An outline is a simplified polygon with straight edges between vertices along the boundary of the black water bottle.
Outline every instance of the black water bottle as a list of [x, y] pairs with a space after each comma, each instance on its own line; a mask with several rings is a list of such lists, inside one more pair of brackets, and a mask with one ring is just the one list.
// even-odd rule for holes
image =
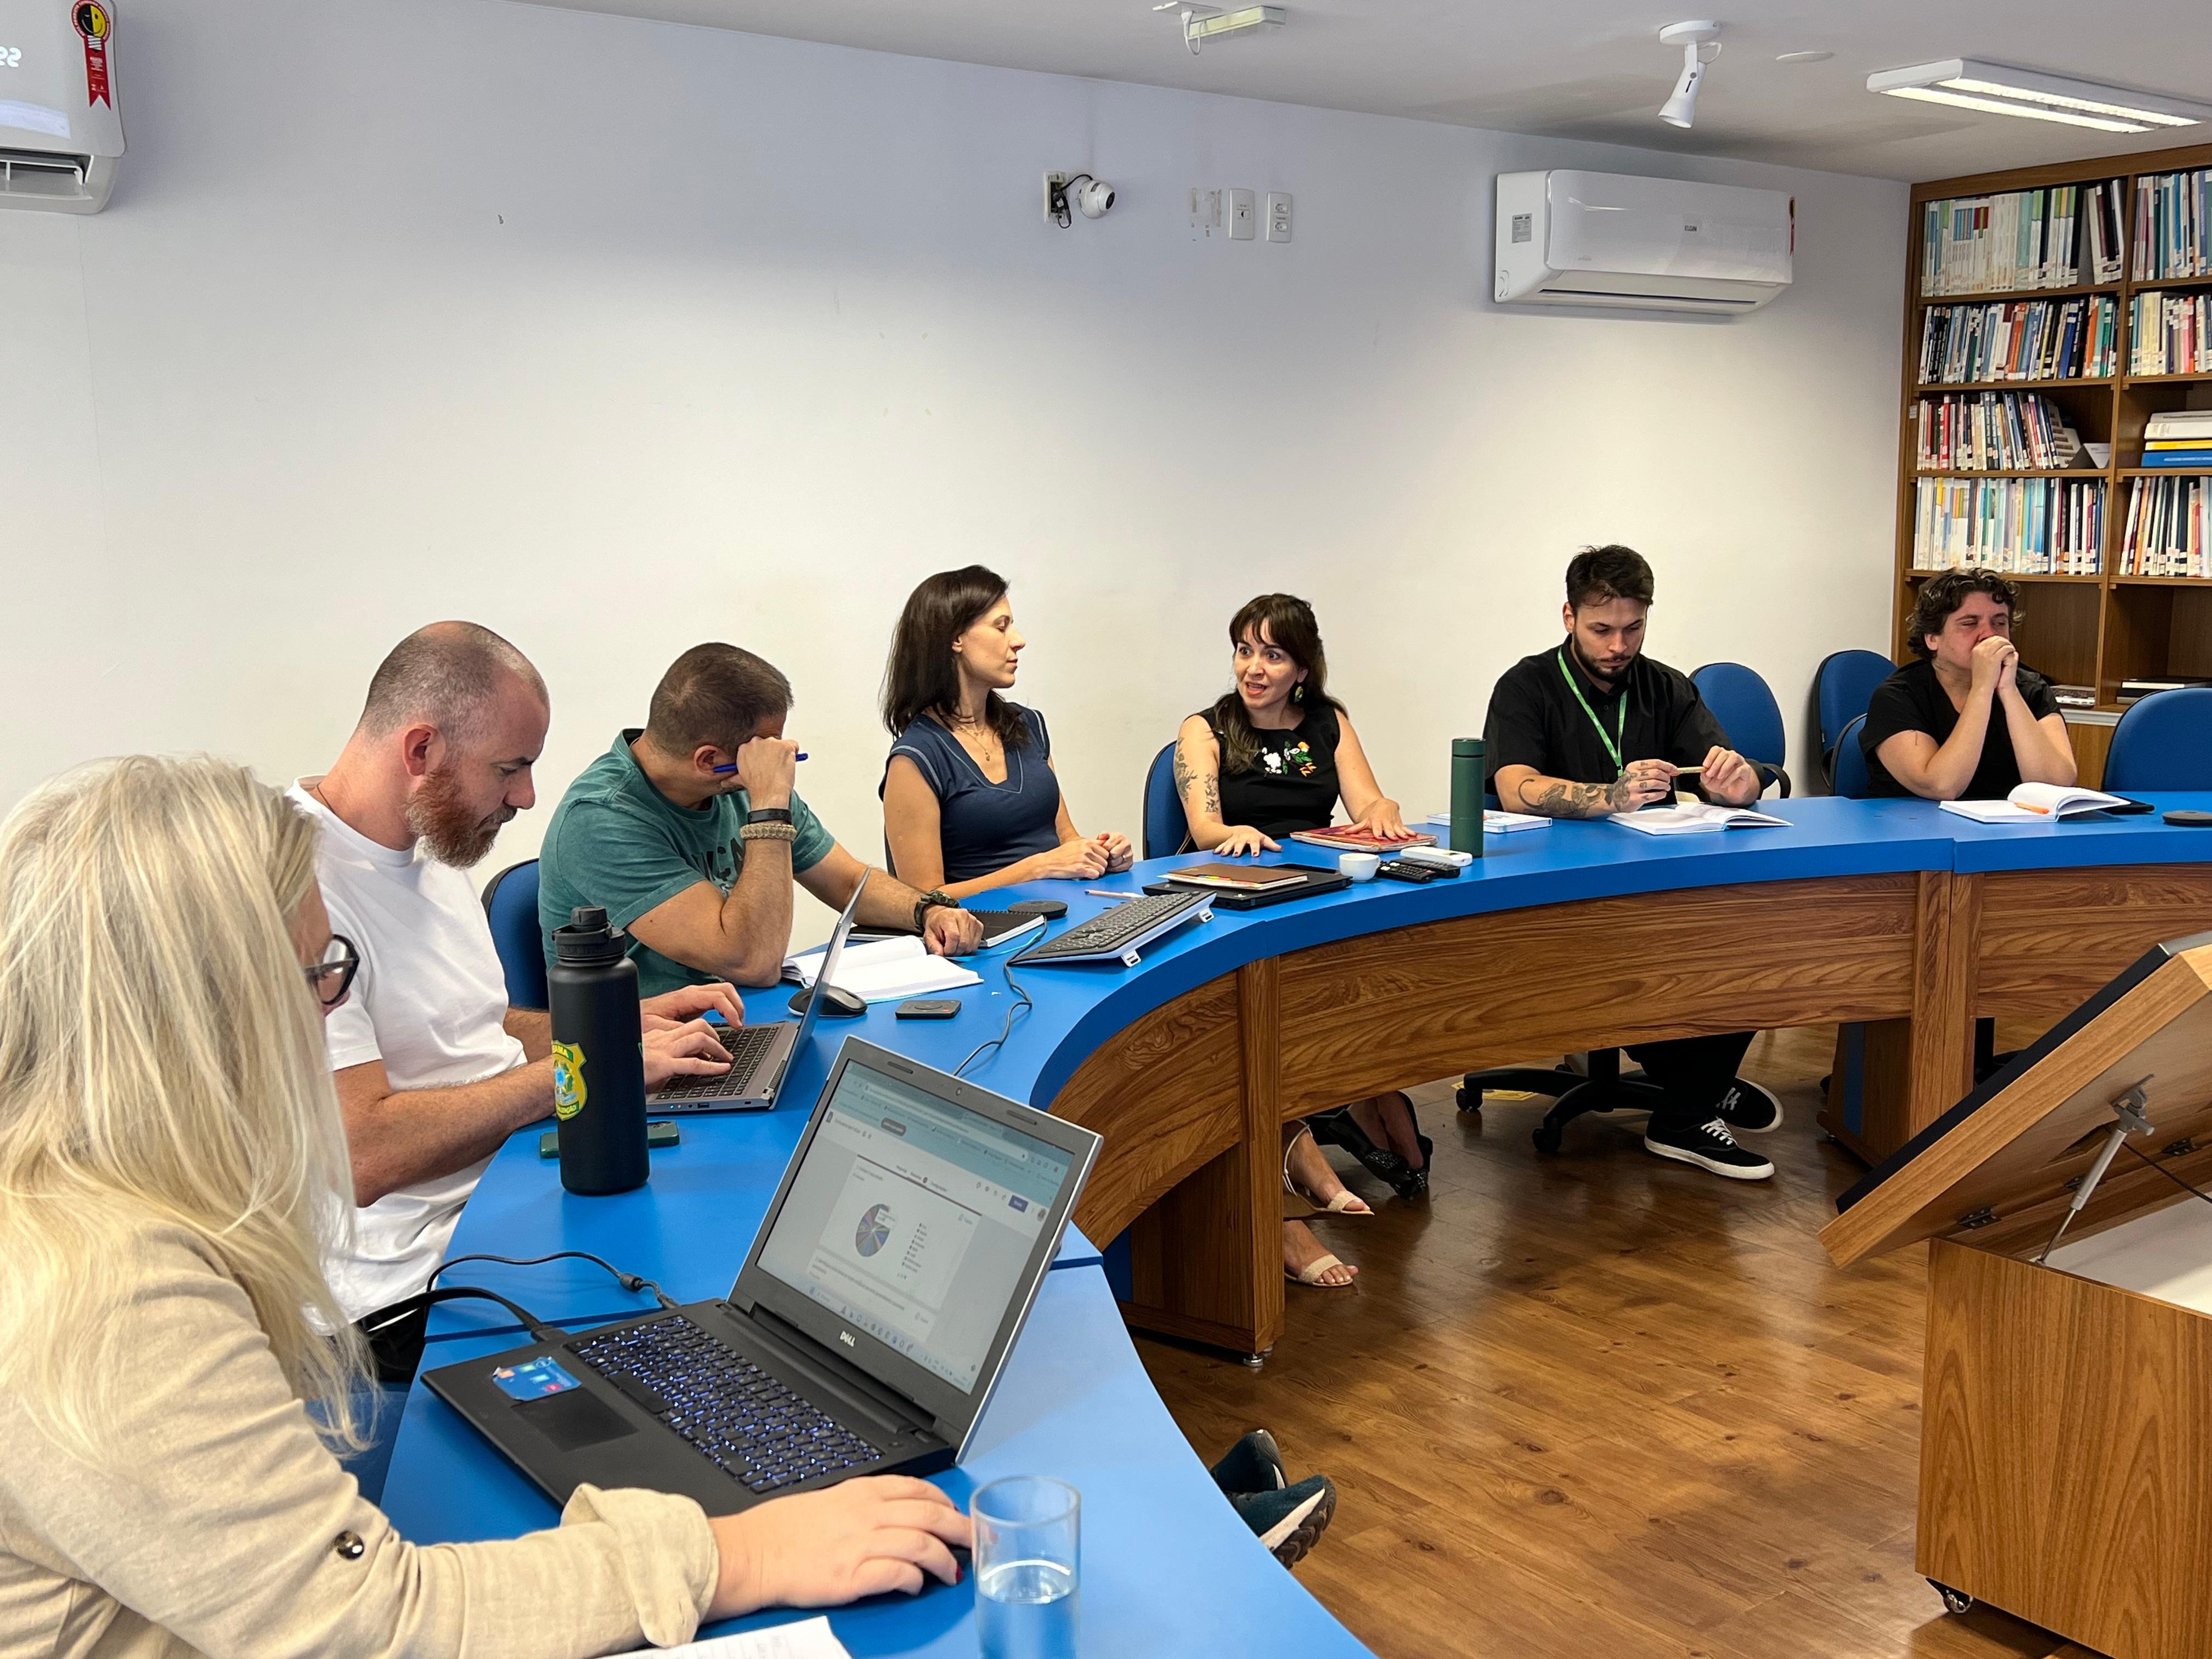
[[648, 1180], [649, 1168], [637, 970], [626, 956], [629, 936], [611, 927], [603, 908], [575, 907], [570, 924], [554, 931], [556, 961], [548, 969], [561, 1176], [564, 1188], [580, 1195], [606, 1195], [635, 1189]]

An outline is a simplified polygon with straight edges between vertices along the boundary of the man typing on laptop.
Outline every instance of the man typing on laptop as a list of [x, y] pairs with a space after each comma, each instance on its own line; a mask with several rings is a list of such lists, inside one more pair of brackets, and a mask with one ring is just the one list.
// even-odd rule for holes
[[[374, 1312], [421, 1291], [442, 1257], [459, 1212], [490, 1154], [515, 1130], [550, 1115], [554, 1099], [548, 1014], [511, 1006], [484, 912], [465, 870], [488, 854], [501, 825], [536, 801], [531, 775], [550, 719], [544, 680], [513, 645], [474, 623], [432, 623], [398, 644], [375, 672], [359, 724], [328, 772], [295, 783], [289, 795], [322, 826], [318, 877], [335, 931], [351, 942], [362, 962], [351, 997], [327, 1021], [327, 1044], [349, 1140], [358, 1210], [351, 1247], [327, 1264], [331, 1284], [348, 1315], [374, 1328]], [[687, 987], [641, 1005], [647, 1081], [726, 1070], [721, 1043], [696, 1016], [711, 1009], [738, 1023], [743, 1013], [729, 986]], [[423, 1334], [419, 1316], [372, 1337], [381, 1381], [397, 1386], [411, 1377]]]
[[798, 748], [782, 735], [793, 696], [786, 677], [757, 654], [714, 642], [684, 652], [655, 688], [643, 730], [628, 730], [572, 784], [549, 825], [541, 855], [540, 917], [550, 963], [552, 933], [578, 905], [597, 905], [630, 935], [641, 989], [649, 994], [719, 978], [752, 988], [775, 984], [790, 945], [794, 881], [827, 905], [842, 908], [867, 877], [854, 920], [862, 927], [919, 933], [933, 955], [962, 955], [981, 945], [981, 924], [942, 892], [922, 893], [864, 865], [836, 842], [794, 789]]

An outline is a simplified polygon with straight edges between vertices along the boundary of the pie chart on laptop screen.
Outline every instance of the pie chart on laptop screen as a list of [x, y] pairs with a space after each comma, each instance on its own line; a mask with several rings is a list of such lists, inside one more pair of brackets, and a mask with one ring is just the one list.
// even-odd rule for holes
[[855, 1248], [862, 1258], [872, 1257], [881, 1251], [887, 1242], [893, 1218], [888, 1204], [878, 1203], [869, 1207], [860, 1218], [855, 1234]]

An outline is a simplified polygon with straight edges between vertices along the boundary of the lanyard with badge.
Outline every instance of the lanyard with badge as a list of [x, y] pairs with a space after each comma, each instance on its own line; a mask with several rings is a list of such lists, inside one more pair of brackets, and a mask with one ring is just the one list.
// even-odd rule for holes
[[1628, 697], [1626, 684], [1622, 687], [1620, 703], [1617, 708], [1615, 732], [1608, 734], [1568, 667], [1563, 647], [1555, 654], [1562, 675], [1616, 765], [1616, 781], [1626, 774], [1623, 750], [1626, 711]]

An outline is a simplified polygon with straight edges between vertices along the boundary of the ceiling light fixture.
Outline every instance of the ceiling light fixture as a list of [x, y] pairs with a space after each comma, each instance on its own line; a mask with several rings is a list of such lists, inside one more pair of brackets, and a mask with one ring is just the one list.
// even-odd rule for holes
[[1936, 62], [1869, 75], [1867, 90], [1893, 96], [2112, 132], [2137, 133], [2212, 122], [2212, 106], [2164, 94], [2145, 93], [1981, 61], [1960, 58]]
[[1711, 21], [1679, 22], [1659, 30], [1659, 39], [1663, 45], [1684, 47], [1684, 64], [1672, 94], [1659, 111], [1660, 118], [1672, 125], [1686, 130], [1693, 125], [1696, 101], [1705, 67], [1720, 55], [1720, 24]]
[[1204, 4], [1187, 3], [1187, 0], [1167, 0], [1151, 8], [1155, 11], [1179, 11], [1187, 47], [1193, 57], [1200, 54], [1203, 41], [1283, 25], [1286, 21], [1285, 8], [1269, 4], [1252, 5], [1230, 11]]
[[1778, 55], [1775, 61], [1790, 64], [1820, 63], [1833, 58], [1834, 52], [1822, 48], [1787, 52]]

